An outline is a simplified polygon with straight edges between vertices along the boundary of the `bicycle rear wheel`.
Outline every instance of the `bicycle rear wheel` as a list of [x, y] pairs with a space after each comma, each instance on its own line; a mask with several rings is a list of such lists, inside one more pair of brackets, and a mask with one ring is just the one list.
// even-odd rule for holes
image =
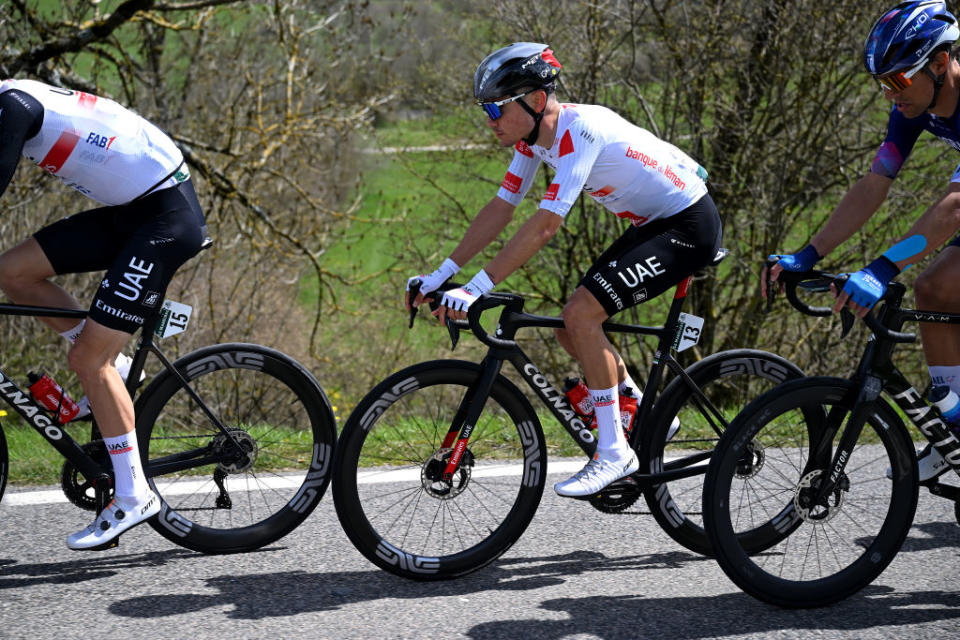
[[[761, 396], [744, 410], [720, 440], [707, 473], [704, 496], [704, 522], [722, 569], [741, 589], [760, 600], [783, 607], [798, 608], [825, 606], [852, 595], [874, 580], [897, 554], [911, 525], [918, 498], [918, 476], [913, 446], [905, 427], [891, 407], [880, 399], [870, 404], [865, 425], [826, 505], [811, 505], [822, 479], [833, 475], [831, 459], [854, 406], [859, 387], [845, 379], [820, 377], [791, 381]], [[739, 531], [768, 529], [791, 532], [765, 553], [751, 557], [738, 540]], [[827, 454], [813, 461], [809, 453], [829, 424], [840, 426]]]
[[[686, 373], [698, 388], [693, 387], [682, 378], [674, 378], [654, 406], [655, 426], [642, 434], [646, 436], [641, 452], [649, 473], [688, 468], [697, 474], [650, 486], [643, 493], [653, 516], [666, 533], [685, 548], [703, 555], [712, 555], [710, 542], [703, 528], [702, 511], [703, 483], [711, 453], [719, 438], [719, 434], [750, 401], [786, 380], [802, 377], [803, 372], [790, 361], [769, 352], [749, 349], [736, 349], [713, 354], [687, 368]], [[749, 546], [752, 552], [760, 550], [768, 541], [755, 539]], [[679, 428], [674, 436], [667, 440], [674, 417], [679, 421]]]
[[[335, 419], [328, 400], [313, 376], [296, 361], [277, 351], [257, 345], [235, 343], [210, 346], [188, 354], [174, 363], [203, 404], [199, 405], [176, 377], [166, 370], [151, 382], [137, 402], [137, 431], [151, 486], [164, 502], [159, 515], [150, 521], [155, 530], [176, 544], [205, 553], [228, 553], [249, 551], [278, 540], [299, 525], [318, 504], [330, 480], [329, 472], [336, 435]], [[231, 435], [228, 439], [206, 412], [216, 417]], [[231, 438], [245, 450], [238, 452]]]
[[527, 527], [540, 501], [545, 481], [546, 448], [539, 421], [525, 397], [506, 379], [498, 375], [451, 484], [440, 478], [452, 452], [441, 445], [451, 428], [460, 429], [468, 389], [481, 377], [480, 365], [463, 361], [443, 360], [418, 364], [391, 375], [366, 395], [349, 417], [340, 438], [334, 465], [334, 500], [342, 528], [359, 551], [378, 567], [403, 577], [418, 580], [438, 580], [464, 575], [487, 565], [509, 549]]

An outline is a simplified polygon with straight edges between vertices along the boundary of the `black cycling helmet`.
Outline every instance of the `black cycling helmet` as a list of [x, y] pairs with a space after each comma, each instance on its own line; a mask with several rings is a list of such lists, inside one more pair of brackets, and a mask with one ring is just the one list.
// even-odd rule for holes
[[546, 44], [527, 42], [518, 42], [502, 48], [487, 56], [477, 68], [474, 79], [474, 96], [478, 102], [488, 102], [515, 95], [523, 89], [541, 89], [552, 90], [562, 67]]
[[[546, 44], [527, 42], [519, 42], [500, 49], [489, 55], [482, 61], [475, 72], [474, 83], [474, 96], [480, 106], [507, 97], [513, 97], [532, 90], [542, 89], [550, 93], [555, 90], [557, 77], [562, 67]], [[536, 112], [522, 99], [516, 101], [534, 118], [534, 126], [530, 134], [523, 140], [528, 144], [535, 144], [544, 111]], [[489, 104], [485, 109], [486, 114], [493, 119], [500, 117], [499, 105], [491, 109]]]

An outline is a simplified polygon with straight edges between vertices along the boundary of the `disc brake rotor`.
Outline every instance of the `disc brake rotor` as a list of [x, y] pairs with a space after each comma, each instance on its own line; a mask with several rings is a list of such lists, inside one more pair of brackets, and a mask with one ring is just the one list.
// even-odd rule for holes
[[463, 492], [469, 484], [475, 462], [474, 456], [469, 449], [465, 449], [451, 481], [444, 480], [442, 476], [452, 454], [452, 448], [443, 448], [438, 450], [425, 461], [421, 469], [421, 481], [425, 492], [435, 498], [442, 500], [452, 499]]
[[831, 494], [827, 496], [825, 501], [817, 504], [815, 500], [821, 484], [821, 479], [826, 473], [822, 470], [814, 470], [803, 476], [797, 486], [793, 504], [798, 514], [805, 522], [814, 523], [824, 523], [835, 517], [842, 509], [846, 494], [849, 490], [849, 479], [845, 474], [841, 476]]

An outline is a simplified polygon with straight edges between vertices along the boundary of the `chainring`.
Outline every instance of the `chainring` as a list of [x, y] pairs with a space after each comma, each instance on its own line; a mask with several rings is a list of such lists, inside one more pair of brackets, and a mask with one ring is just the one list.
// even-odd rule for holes
[[[61, 471], [61, 487], [66, 498], [73, 504], [83, 509], [94, 512], [97, 510], [96, 489], [92, 480], [87, 480], [77, 468], [69, 461], [65, 461]], [[112, 468], [107, 451], [102, 440], [95, 440], [81, 445], [83, 452], [112, 476]], [[110, 486], [108, 496], [112, 497], [114, 488]]]
[[612, 484], [589, 498], [589, 503], [596, 509], [604, 513], [613, 514], [620, 513], [635, 504], [642, 494], [631, 477], [626, 477]]

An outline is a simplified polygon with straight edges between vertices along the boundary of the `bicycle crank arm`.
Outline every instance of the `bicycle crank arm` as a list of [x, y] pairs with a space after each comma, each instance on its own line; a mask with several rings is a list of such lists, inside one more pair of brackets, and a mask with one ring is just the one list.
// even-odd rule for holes
[[921, 483], [921, 486], [924, 486], [934, 495], [951, 500], [955, 502], [960, 502], [960, 487], [957, 487], [933, 481], [927, 481], [927, 483]]

